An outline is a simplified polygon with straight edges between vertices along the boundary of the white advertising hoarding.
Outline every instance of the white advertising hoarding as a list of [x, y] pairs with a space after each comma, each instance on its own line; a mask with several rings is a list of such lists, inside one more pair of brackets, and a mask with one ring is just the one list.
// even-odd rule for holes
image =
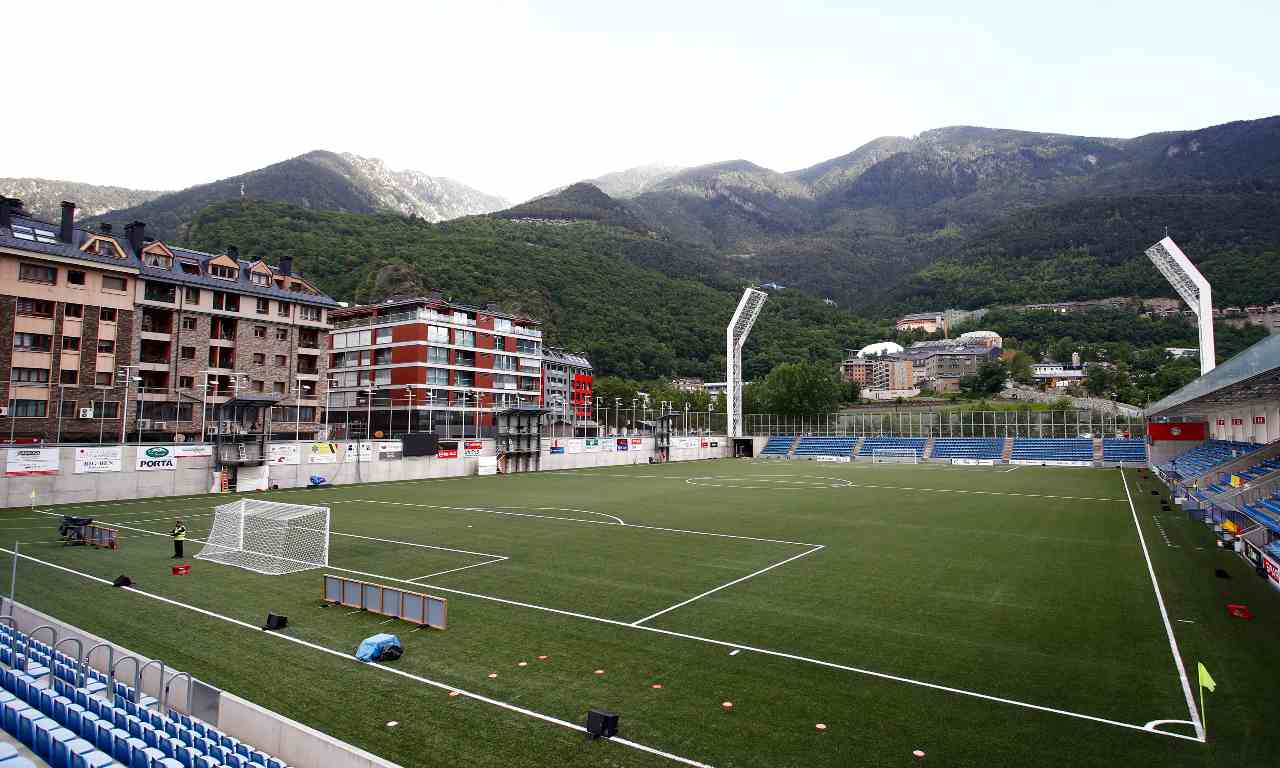
[[6, 475], [13, 476], [51, 475], [58, 474], [60, 466], [59, 449], [53, 448], [9, 448], [6, 465]]
[[75, 454], [74, 473], [121, 472], [123, 467], [122, 456], [122, 448], [118, 446], [95, 446], [93, 447], [77, 447]]

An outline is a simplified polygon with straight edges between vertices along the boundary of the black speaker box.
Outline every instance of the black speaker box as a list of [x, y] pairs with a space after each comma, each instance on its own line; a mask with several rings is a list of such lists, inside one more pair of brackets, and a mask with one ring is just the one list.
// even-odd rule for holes
[[288, 620], [286, 616], [269, 613], [267, 617], [266, 624], [263, 628], [266, 630], [272, 631], [284, 629], [288, 625]]
[[121, 574], [113, 582], [113, 587], [129, 587], [133, 585], [132, 579], [126, 575]]
[[619, 718], [618, 714], [598, 709], [590, 709], [587, 714], [586, 729], [589, 735], [594, 738], [609, 738], [615, 736], [618, 731]]

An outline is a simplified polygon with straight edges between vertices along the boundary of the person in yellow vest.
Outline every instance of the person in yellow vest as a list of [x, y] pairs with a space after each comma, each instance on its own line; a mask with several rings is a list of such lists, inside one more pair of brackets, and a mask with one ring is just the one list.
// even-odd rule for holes
[[171, 559], [179, 559], [184, 557], [183, 551], [183, 547], [187, 531], [182, 521], [176, 520], [173, 528], [169, 534], [173, 540], [174, 548], [174, 553]]

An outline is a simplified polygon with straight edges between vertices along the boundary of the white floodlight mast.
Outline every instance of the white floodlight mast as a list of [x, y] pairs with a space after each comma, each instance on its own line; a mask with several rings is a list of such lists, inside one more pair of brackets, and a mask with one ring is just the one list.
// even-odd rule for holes
[[1216, 358], [1213, 325], [1212, 292], [1208, 282], [1171, 238], [1167, 236], [1146, 250], [1146, 255], [1174, 288], [1197, 316], [1198, 320], [1200, 362], [1202, 375], [1209, 373], [1216, 367]]
[[742, 387], [742, 350], [752, 327], [768, 297], [768, 293], [749, 287], [744, 292], [730, 323], [727, 328], [726, 373], [726, 395], [727, 433], [729, 438], [742, 437]]

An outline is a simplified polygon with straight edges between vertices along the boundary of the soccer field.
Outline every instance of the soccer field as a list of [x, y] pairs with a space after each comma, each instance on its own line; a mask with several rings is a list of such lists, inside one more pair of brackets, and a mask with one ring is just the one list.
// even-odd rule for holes
[[[12, 541], [22, 539], [17, 599], [404, 765], [605, 765], [820, 766], [917, 764], [912, 750], [925, 750], [924, 765], [1269, 765], [1279, 753], [1275, 595], [1237, 558], [1213, 548], [1208, 531], [1179, 512], [1161, 513], [1153, 484], [1135, 471], [721, 460], [265, 493], [256, 497], [331, 507], [330, 567], [275, 577], [194, 559], [190, 576], [171, 576], [167, 531], [176, 516], [187, 521], [192, 555], [226, 497], [192, 497], [4, 511], [0, 517], [5, 592]], [[449, 629], [437, 632], [321, 603], [324, 571], [447, 597]], [[65, 510], [119, 527], [122, 547], [115, 552], [63, 547], [54, 541], [56, 520]], [[384, 666], [362, 665], [321, 649], [351, 653], [362, 638], [382, 630], [400, 635], [406, 655]], [[1208, 697], [1208, 742], [1199, 741], [1188, 701], [1199, 659], [1212, 670], [1219, 689]], [[591, 742], [559, 721], [580, 724], [589, 706], [621, 713], [620, 741]], [[255, 630], [269, 611], [288, 615], [287, 639]], [[1257, 616], [1249, 623], [1225, 615], [1225, 602], [1249, 602]], [[124, 572], [134, 578], [137, 591], [116, 590], [100, 583]]]

